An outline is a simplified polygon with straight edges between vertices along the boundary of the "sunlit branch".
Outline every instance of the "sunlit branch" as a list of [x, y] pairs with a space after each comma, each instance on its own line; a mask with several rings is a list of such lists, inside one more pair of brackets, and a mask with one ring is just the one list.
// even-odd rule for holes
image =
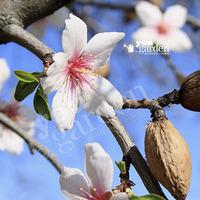
[[53, 52], [51, 49], [42, 43], [35, 37], [30, 33], [26, 31], [21, 27], [18, 25], [13, 24], [5, 27], [3, 31], [3, 35], [4, 39], [13, 41], [22, 46], [29, 49], [32, 53], [36, 54], [40, 59], [44, 61], [44, 62], [48, 60], [49, 54], [52, 54]]

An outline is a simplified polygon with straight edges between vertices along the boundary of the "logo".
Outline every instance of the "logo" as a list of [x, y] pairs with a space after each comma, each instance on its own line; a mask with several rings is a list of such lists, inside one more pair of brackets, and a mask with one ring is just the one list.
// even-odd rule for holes
[[135, 43], [129, 44], [124, 44], [124, 48], [126, 49], [128, 53], [136, 53], [149, 55], [162, 54], [169, 54], [169, 47], [166, 45], [164, 45], [158, 44], [152, 41], [136, 41]]

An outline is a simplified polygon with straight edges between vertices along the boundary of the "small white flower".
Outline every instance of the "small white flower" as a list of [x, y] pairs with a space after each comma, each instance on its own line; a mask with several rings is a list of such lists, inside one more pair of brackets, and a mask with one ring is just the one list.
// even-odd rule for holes
[[44, 90], [47, 94], [57, 90], [56, 96], [55, 94], [52, 105], [52, 112], [59, 129], [62, 131], [72, 128], [74, 120], [75, 114], [77, 111], [79, 105], [81, 105], [91, 113], [107, 117], [113, 117], [115, 113], [114, 109], [120, 109], [124, 103], [121, 95], [109, 81], [95, 73], [95, 69], [101, 66], [108, 61], [112, 51], [116, 44], [125, 36], [124, 33], [110, 32], [96, 34], [87, 44], [87, 26], [82, 20], [70, 13], [70, 19], [65, 20], [66, 26], [62, 36], [62, 43], [64, 51], [54, 54], [53, 58], [55, 62], [47, 69], [47, 77], [41, 79], [41, 83]]
[[175, 5], [168, 8], [164, 14], [161, 13], [160, 9], [156, 6], [150, 3], [145, 1], [140, 1], [136, 6], [136, 12], [138, 17], [144, 26], [134, 33], [133, 34], [133, 39], [136, 41], [152, 41], [159, 44], [169, 48], [170, 50], [175, 51], [179, 51], [179, 52], [191, 49], [192, 45], [191, 41], [185, 32], [181, 31], [180, 28], [185, 24], [187, 13], [187, 9], [180, 5]]
[[1, 58], [0, 61], [0, 91], [3, 87], [5, 82], [6, 82], [10, 75], [10, 70], [7, 64], [6, 60]]
[[[34, 132], [34, 125], [35, 127], [34, 118], [35, 118], [32, 112], [26, 107], [20, 107], [19, 103], [14, 102], [10, 103], [6, 103], [0, 102], [0, 112], [4, 114], [8, 117], [13, 121], [17, 123], [19, 127], [25, 131], [28, 135], [33, 136]], [[17, 135], [16, 133], [4, 126], [5, 125], [0, 124], [0, 150], [3, 151], [7, 151], [10, 153], [16, 154], [18, 155], [22, 153], [23, 149], [24, 142], [22, 138]]]
[[61, 175], [60, 180], [61, 189], [66, 196], [70, 200], [125, 200], [129, 199], [127, 193], [120, 193], [112, 195], [111, 190], [113, 178], [113, 165], [112, 161], [110, 157], [98, 143], [90, 143], [85, 145], [85, 152], [86, 156], [85, 163], [86, 171], [87, 175], [85, 176], [81, 170], [74, 168], [65, 168]]

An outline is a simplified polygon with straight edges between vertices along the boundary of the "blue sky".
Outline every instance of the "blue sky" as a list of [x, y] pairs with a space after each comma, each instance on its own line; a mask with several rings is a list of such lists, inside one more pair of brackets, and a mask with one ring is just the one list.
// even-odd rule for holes
[[[122, 31], [126, 33], [126, 37], [115, 49], [111, 57], [110, 62], [111, 73], [109, 79], [119, 90], [123, 96], [138, 99], [144, 98], [144, 93], [150, 98], [155, 98], [179, 87], [172, 73], [168, 68], [164, 60], [158, 55], [151, 56], [135, 54], [127, 54], [123, 48], [123, 44], [131, 42], [131, 33], [139, 27], [139, 23], [136, 21], [124, 25], [121, 19], [123, 13], [107, 10], [94, 9], [90, 13], [104, 31]], [[13, 199], [24, 200], [28, 199], [32, 200], [53, 199], [60, 200], [65, 199], [59, 188], [59, 175], [55, 170], [42, 156], [36, 153], [33, 157], [25, 144], [25, 149], [22, 155], [18, 156], [11, 155], [5, 152], [0, 152], [0, 199], [5, 200]], [[114, 162], [122, 159], [122, 153], [118, 145], [109, 130], [105, 125], [98, 117], [91, 115], [80, 109], [76, 117], [74, 129], [65, 133], [60, 133], [53, 122], [48, 122], [37, 115], [35, 138], [50, 149], [65, 166], [83, 169], [84, 165], [84, 144], [91, 142], [99, 142], [111, 156]], [[191, 187], [187, 200], [198, 200], [199, 194], [200, 164], [200, 159], [198, 151], [200, 144], [200, 114], [195, 112], [188, 111], [180, 106], [175, 105], [165, 109], [168, 117], [183, 136], [189, 145], [193, 165]], [[12, 71], [17, 69], [29, 71], [30, 72], [42, 70], [42, 62], [34, 55], [22, 47], [13, 43], [0, 46], [0, 57], [6, 59]], [[128, 131], [130, 135], [144, 156], [144, 138], [146, 126], [150, 119], [150, 114], [148, 110], [127, 110], [118, 112], [118, 116]], [[171, 53], [170, 56], [178, 68], [183, 74], [187, 75], [199, 69], [200, 63], [200, 53], [198, 45], [200, 44], [199, 32], [194, 32], [186, 25], [184, 29], [192, 40], [194, 44], [194, 49], [185, 53]], [[61, 51], [61, 31], [50, 25], [48, 25], [45, 30], [42, 40], [55, 51]], [[17, 81], [12, 72], [12, 75], [0, 96], [6, 100], [10, 100]], [[134, 169], [131, 169], [131, 178], [137, 185], [132, 189], [137, 195], [148, 194]], [[200, 13], [198, 9], [199, 1], [191, 1], [188, 6], [191, 14], [200, 18]], [[119, 171], [115, 166], [115, 176], [113, 186], [116, 186], [119, 182]], [[29, 96], [22, 104], [32, 107], [32, 100], [33, 96]], [[171, 5], [172, 1], [165, 1], [165, 5]], [[50, 103], [53, 95], [49, 95]], [[170, 195], [168, 199], [173, 199]], [[93, 36], [89, 33], [89, 37]], [[123, 1], [128, 3], [129, 1]]]

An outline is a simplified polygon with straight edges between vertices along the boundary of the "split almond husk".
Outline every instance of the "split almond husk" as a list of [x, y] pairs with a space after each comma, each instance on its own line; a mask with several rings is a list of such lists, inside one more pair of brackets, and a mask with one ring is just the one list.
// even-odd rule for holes
[[148, 164], [151, 171], [155, 178], [174, 196], [176, 200], [184, 200], [188, 193], [190, 184], [191, 172], [191, 162], [189, 150], [187, 144], [183, 138], [170, 121], [163, 117], [149, 123], [146, 131], [145, 142], [145, 151]]
[[200, 70], [198, 71], [197, 71], [188, 76], [184, 81], [179, 92], [179, 98], [181, 105], [185, 108], [193, 111], [197, 111], [200, 112]]

